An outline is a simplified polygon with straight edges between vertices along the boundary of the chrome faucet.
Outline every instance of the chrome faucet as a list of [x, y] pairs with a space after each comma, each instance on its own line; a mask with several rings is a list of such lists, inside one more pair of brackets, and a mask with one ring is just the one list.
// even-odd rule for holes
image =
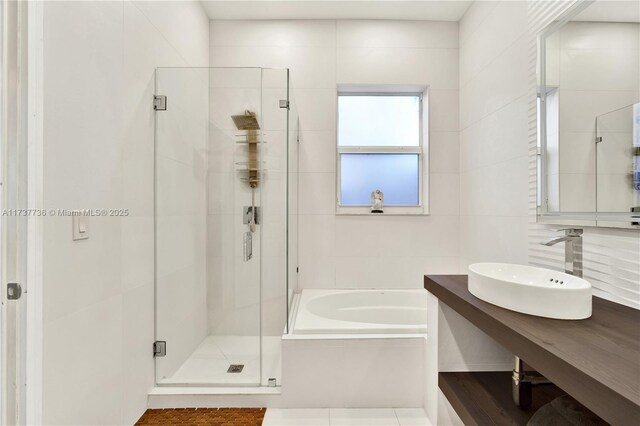
[[570, 228], [568, 229], [561, 229], [557, 231], [564, 231], [565, 235], [550, 239], [541, 243], [542, 245], [551, 246], [561, 242], [565, 242], [565, 272], [578, 277], [582, 277], [583, 268], [582, 249], [582, 239], [583, 229]]
[[[546, 246], [552, 246], [561, 242], [565, 242], [565, 272], [578, 277], [582, 277], [583, 262], [582, 257], [582, 239], [583, 229], [570, 228], [566, 229], [560, 229], [557, 231], [564, 231], [564, 235], [553, 238], [540, 243]], [[532, 401], [532, 388], [538, 386], [552, 383], [543, 377], [528, 375], [525, 371], [525, 367], [521, 358], [514, 356], [514, 368], [512, 372], [512, 395], [514, 403], [521, 407], [527, 407], [531, 405]]]

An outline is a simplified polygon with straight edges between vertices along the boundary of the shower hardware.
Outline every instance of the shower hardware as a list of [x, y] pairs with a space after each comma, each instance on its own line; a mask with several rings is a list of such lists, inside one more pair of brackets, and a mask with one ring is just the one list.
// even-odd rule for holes
[[227, 373], [241, 373], [244, 367], [244, 365], [242, 364], [234, 364], [230, 365], [227, 371]]
[[244, 261], [246, 262], [252, 259], [253, 255], [252, 250], [252, 232], [250, 231], [244, 233], [243, 244], [243, 253]]
[[154, 110], [159, 111], [166, 111], [167, 109], [167, 97], [164, 95], [154, 95], [153, 104]]
[[245, 206], [243, 208], [243, 224], [250, 224], [252, 220], [256, 225], [260, 224], [260, 213], [261, 207]]
[[19, 300], [22, 294], [22, 289], [19, 283], [8, 283], [7, 286], [7, 299], [10, 300]]
[[512, 371], [512, 394], [513, 402], [518, 406], [524, 408], [529, 407], [532, 402], [532, 391], [534, 387], [545, 385], [554, 384], [550, 381], [542, 376], [535, 376], [526, 374], [524, 363], [520, 357], [514, 355], [514, 367]]
[[166, 341], [155, 341], [153, 344], [153, 356], [156, 357], [162, 357], [166, 356]]
[[[640, 225], [640, 215], [633, 215], [632, 218], [638, 218], [638, 221], [635, 221], [631, 222], [631, 225], [636, 225], [634, 226]], [[631, 207], [630, 211], [632, 212], [630, 213], [640, 213], [640, 206], [636, 207]]]
[[289, 109], [290, 105], [289, 101], [287, 100], [280, 100], [279, 102], [279, 106], [280, 108], [284, 108]]
[[248, 161], [235, 163], [238, 165], [246, 166], [242, 171], [246, 172], [246, 176], [242, 177], [241, 180], [247, 181], [251, 189], [251, 206], [244, 207], [243, 223], [248, 225], [249, 231], [244, 233], [243, 240], [244, 262], [251, 260], [253, 256], [253, 239], [252, 235], [255, 231], [258, 223], [258, 213], [255, 201], [255, 191], [260, 181], [260, 165], [258, 147], [260, 140], [258, 136], [258, 131], [260, 127], [255, 113], [246, 109], [243, 115], [234, 115], [231, 117], [235, 125], [238, 130], [246, 131], [246, 140], [242, 142], [248, 145]]
[[260, 128], [259, 124], [256, 118], [256, 114], [246, 109], [244, 115], [235, 115], [231, 117], [238, 130], [259, 130]]

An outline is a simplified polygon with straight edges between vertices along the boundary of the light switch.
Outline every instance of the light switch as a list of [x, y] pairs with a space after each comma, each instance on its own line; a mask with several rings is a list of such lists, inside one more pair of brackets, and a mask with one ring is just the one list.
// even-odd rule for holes
[[73, 239], [74, 241], [88, 239], [89, 237], [89, 216], [72, 216]]

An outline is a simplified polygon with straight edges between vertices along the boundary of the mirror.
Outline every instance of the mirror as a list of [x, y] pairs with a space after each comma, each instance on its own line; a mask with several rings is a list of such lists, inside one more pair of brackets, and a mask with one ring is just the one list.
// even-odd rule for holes
[[544, 30], [539, 38], [538, 107], [538, 209], [540, 222], [552, 223], [640, 228], [640, 1], [580, 1]]

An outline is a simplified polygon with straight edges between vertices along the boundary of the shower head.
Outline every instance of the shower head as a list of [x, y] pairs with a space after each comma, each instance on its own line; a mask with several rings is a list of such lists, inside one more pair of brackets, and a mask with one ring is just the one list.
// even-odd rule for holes
[[244, 115], [237, 115], [231, 116], [238, 130], [256, 130], [261, 129], [256, 118], [256, 114], [246, 109]]

